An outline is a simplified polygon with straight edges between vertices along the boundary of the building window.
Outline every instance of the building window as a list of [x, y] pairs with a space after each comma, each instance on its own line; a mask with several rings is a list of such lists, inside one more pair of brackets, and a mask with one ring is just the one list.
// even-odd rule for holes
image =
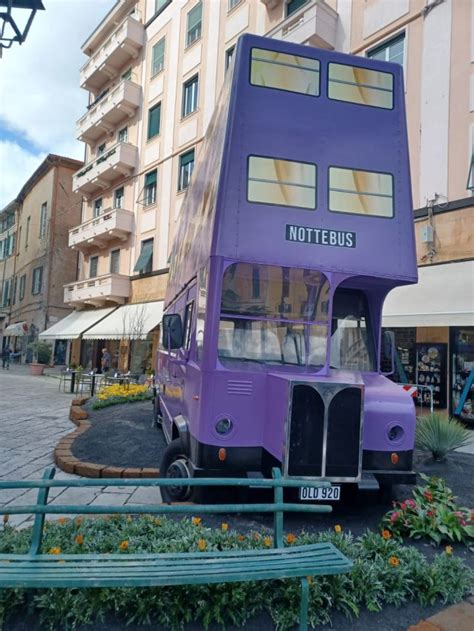
[[367, 56], [368, 58], [397, 63], [402, 66], [404, 65], [404, 53], [405, 33], [402, 34], [367, 52]]
[[334, 167], [329, 167], [329, 211], [390, 218], [394, 216], [393, 193], [393, 176], [389, 174]]
[[316, 185], [317, 169], [315, 164], [254, 156], [250, 156], [248, 164], [248, 186], [247, 193], [248, 201], [251, 202], [304, 208], [314, 210], [316, 206]]
[[172, 0], [155, 0], [155, 8], [154, 15], [156, 15], [160, 13], [170, 4]]
[[101, 143], [103, 144], [98, 145], [96, 151], [96, 156], [100, 156], [105, 153], [106, 143]]
[[183, 118], [190, 114], [196, 110], [198, 106], [198, 74], [183, 84], [183, 89], [182, 116]]
[[19, 290], [19, 299], [20, 301], [24, 299], [25, 294], [26, 282], [26, 274], [25, 274], [20, 277]]
[[114, 208], [123, 208], [124, 200], [124, 187], [119, 187], [121, 188], [116, 189], [114, 193]]
[[96, 218], [100, 216], [102, 214], [103, 202], [102, 198], [99, 198], [94, 201], [93, 217]]
[[120, 249], [117, 249], [110, 252], [110, 273], [113, 274], [119, 274], [120, 266]]
[[376, 71], [361, 67], [333, 63], [329, 63], [328, 97], [334, 100], [343, 101], [368, 106], [386, 109], [393, 109], [393, 75], [389, 73]]
[[148, 140], [160, 134], [161, 103], [159, 103], [148, 111], [148, 129], [147, 138]]
[[162, 38], [158, 43], [153, 46], [152, 51], [152, 65], [151, 72], [152, 78], [164, 69], [165, 43], [165, 38]]
[[3, 239], [5, 240], [0, 241], [0, 260], [4, 260], [6, 257], [6, 253], [7, 239]]
[[145, 175], [144, 195], [143, 199], [143, 203], [146, 207], [155, 203], [156, 203], [157, 177], [157, 170], [155, 169]]
[[141, 251], [134, 268], [134, 272], [145, 273], [150, 273], [153, 268], [153, 251], [154, 239], [152, 238], [141, 242]]
[[320, 90], [320, 62], [314, 59], [263, 49], [253, 48], [251, 52], [251, 70], [250, 81], [252, 85], [288, 91], [313, 96], [319, 96]]
[[28, 217], [27, 220], [26, 224], [25, 243], [25, 248], [29, 247], [28, 246], [29, 238], [30, 225], [31, 221], [31, 217]]
[[132, 76], [132, 68], [130, 67], [121, 75], [121, 79], [124, 80], [131, 80]]
[[289, 0], [286, 5], [286, 17], [290, 16], [291, 15], [297, 11], [310, 0]]
[[192, 149], [179, 157], [179, 170], [178, 187], [178, 191], [182, 191], [186, 189], [189, 185], [194, 165], [195, 151]]
[[11, 284], [11, 280], [9, 279], [4, 281], [3, 286], [2, 303], [2, 307], [8, 307], [10, 304]]
[[47, 204], [46, 202], [42, 204], [40, 214], [39, 236], [40, 239], [44, 238], [46, 234], [47, 216]]
[[117, 140], [119, 142], [128, 142], [128, 127], [125, 127], [118, 131]]
[[32, 294], [35, 295], [40, 294], [42, 290], [43, 267], [38, 267], [33, 270], [32, 281]]
[[230, 11], [235, 7], [243, 1], [241, 0], [228, 0], [228, 11]]
[[187, 26], [186, 47], [190, 46], [193, 42], [197, 41], [201, 37], [202, 25], [202, 3], [200, 2], [187, 14]]
[[225, 51], [225, 69], [226, 71], [229, 67], [232, 61], [235, 49], [235, 46], [232, 46], [232, 47]]
[[93, 278], [97, 277], [98, 273], [98, 256], [91, 256], [89, 260], [89, 278]]

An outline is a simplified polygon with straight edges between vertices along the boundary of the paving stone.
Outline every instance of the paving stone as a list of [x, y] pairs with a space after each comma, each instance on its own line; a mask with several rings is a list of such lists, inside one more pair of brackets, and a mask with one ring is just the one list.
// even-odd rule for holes
[[468, 602], [462, 602], [458, 604], [447, 608], [427, 620], [428, 623], [435, 625], [436, 629], [440, 629], [442, 631], [472, 631], [474, 628], [474, 606]]
[[158, 478], [160, 473], [159, 469], [155, 468], [143, 468], [141, 473], [142, 477], [147, 478]]
[[121, 506], [125, 504], [129, 496], [122, 493], [101, 493], [91, 502], [91, 506], [97, 505], [112, 506]]
[[119, 467], [114, 467], [110, 466], [112, 467], [105, 467], [102, 472], [101, 477], [108, 478], [118, 478], [122, 477], [123, 472], [125, 468]]
[[126, 478], [139, 478], [141, 475], [141, 469], [139, 468], [125, 468], [123, 473], [123, 477]]
[[92, 464], [94, 463], [79, 462], [74, 465], [74, 470], [77, 474], [85, 477], [96, 478], [101, 477], [101, 473], [104, 468], [104, 465]]
[[148, 504], [153, 505], [162, 503], [162, 499], [160, 489], [157, 487], [138, 487], [134, 493], [131, 496], [127, 502], [127, 504]]

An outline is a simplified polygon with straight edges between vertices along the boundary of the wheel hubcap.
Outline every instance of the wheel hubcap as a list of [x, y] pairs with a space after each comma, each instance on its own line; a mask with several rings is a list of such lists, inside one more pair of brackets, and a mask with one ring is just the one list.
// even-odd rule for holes
[[[166, 478], [183, 479], [191, 479], [191, 474], [186, 459], [182, 457], [171, 463], [166, 473]], [[173, 486], [167, 487], [170, 494], [179, 499], [185, 499], [190, 495], [191, 489], [189, 486], [176, 485], [178, 486]]]

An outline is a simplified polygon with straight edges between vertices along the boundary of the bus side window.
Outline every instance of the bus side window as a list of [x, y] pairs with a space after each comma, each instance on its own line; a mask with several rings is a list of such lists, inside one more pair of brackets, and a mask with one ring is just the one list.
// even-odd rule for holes
[[186, 305], [184, 316], [184, 349], [189, 351], [191, 339], [192, 324], [194, 304], [193, 300]]

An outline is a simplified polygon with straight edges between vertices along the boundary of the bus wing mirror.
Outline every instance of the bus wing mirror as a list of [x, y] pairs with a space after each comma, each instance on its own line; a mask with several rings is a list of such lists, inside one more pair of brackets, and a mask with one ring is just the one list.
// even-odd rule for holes
[[382, 362], [389, 361], [391, 368], [389, 372], [385, 372], [381, 371], [382, 375], [388, 376], [394, 374], [395, 370], [395, 336], [393, 331], [384, 331], [382, 341], [381, 358]]
[[169, 314], [163, 316], [162, 327], [162, 341], [163, 347], [169, 350], [183, 347], [183, 327], [181, 317], [179, 314]]

